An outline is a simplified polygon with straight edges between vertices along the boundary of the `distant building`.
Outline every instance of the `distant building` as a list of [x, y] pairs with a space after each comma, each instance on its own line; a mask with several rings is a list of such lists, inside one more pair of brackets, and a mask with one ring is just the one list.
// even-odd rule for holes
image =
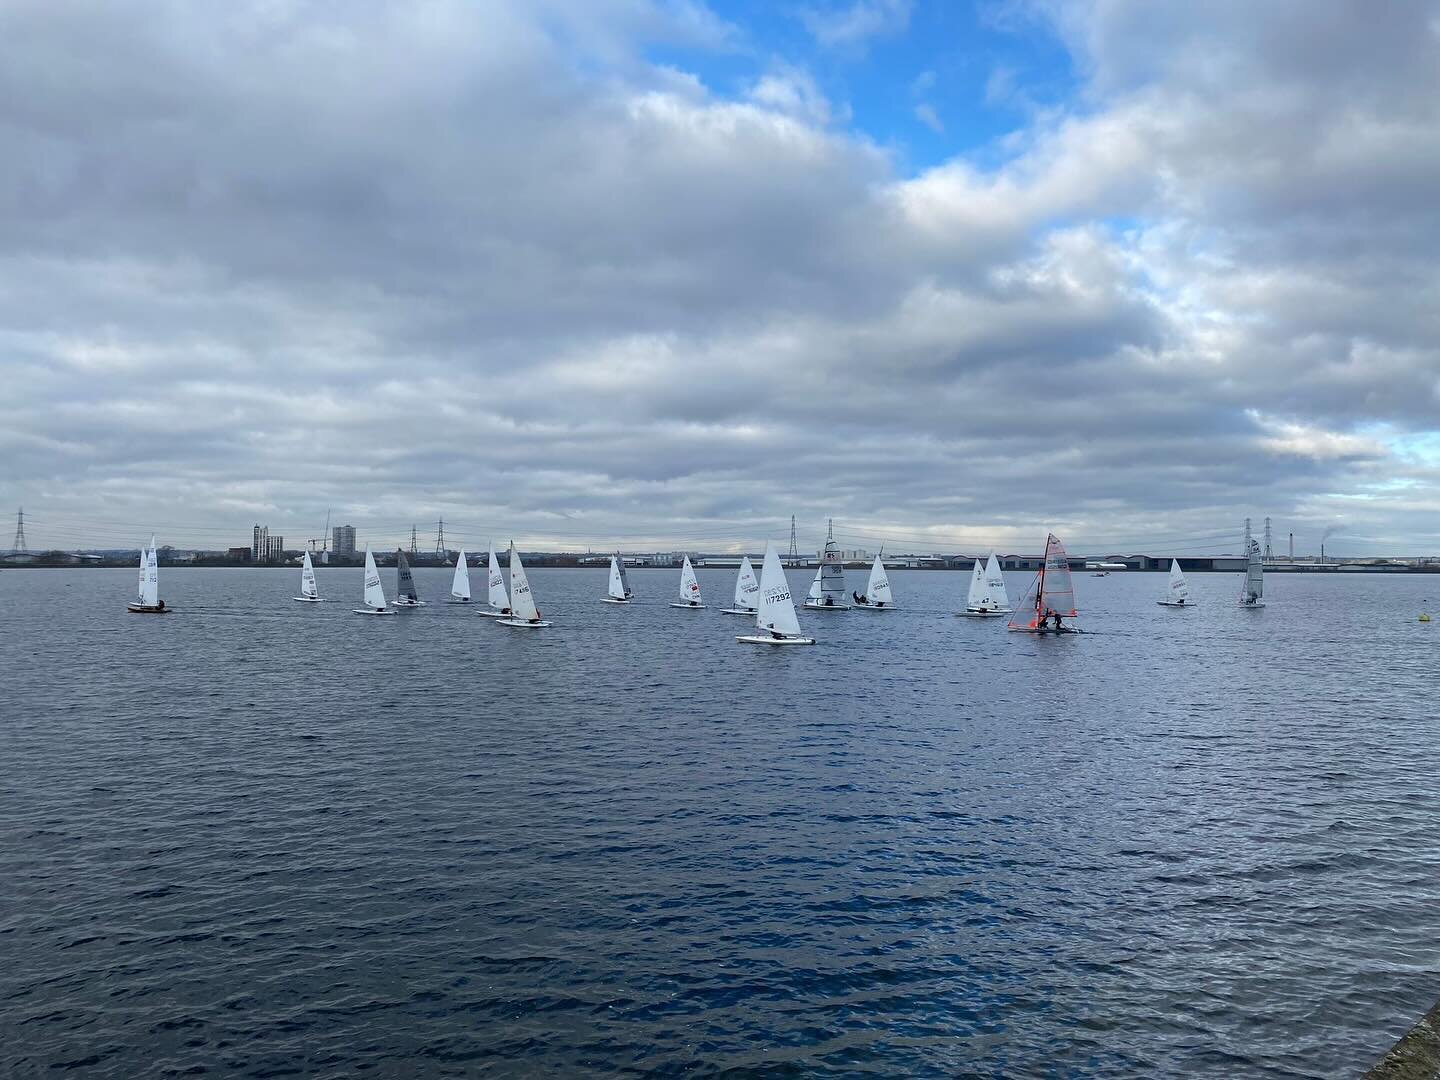
[[257, 523], [252, 530], [251, 560], [258, 563], [264, 563], [278, 561], [283, 558], [283, 537], [278, 535], [273, 536], [269, 533], [268, 526], [261, 526]]
[[354, 556], [356, 549], [356, 531], [353, 525], [333, 526], [331, 548], [338, 557]]
[[226, 550], [226, 557], [231, 560], [247, 562], [252, 560], [252, 548], [246, 547], [233, 547]]

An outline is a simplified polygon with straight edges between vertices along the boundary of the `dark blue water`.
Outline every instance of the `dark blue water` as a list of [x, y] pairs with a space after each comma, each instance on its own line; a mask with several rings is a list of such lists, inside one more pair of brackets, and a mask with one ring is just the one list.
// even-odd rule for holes
[[[525, 634], [442, 604], [380, 620], [350, 615], [361, 572], [320, 569], [325, 605], [293, 604], [297, 572], [162, 569], [169, 618], [127, 616], [133, 571], [0, 571], [0, 825], [0, 1074], [328, 1076], [640, 1074], [1331, 1077], [1363, 1068], [1440, 993], [1440, 786], [1435, 781], [1437, 632], [1415, 616], [1440, 609], [1440, 579], [1271, 577], [1265, 612], [1236, 610], [1237, 576], [1196, 575], [1201, 608], [1180, 613], [1155, 606], [1163, 575], [1076, 577], [1087, 636], [1042, 640], [952, 616], [968, 582], [964, 573], [893, 572], [900, 613], [800, 614], [819, 647], [779, 650], [735, 644], [745, 622], [714, 610], [731, 592], [731, 574], [700, 571], [710, 611], [668, 609], [678, 573], [634, 571], [640, 606], [601, 605], [604, 571], [533, 571], [532, 584], [553, 629]], [[442, 598], [449, 573], [419, 570], [421, 591]]]

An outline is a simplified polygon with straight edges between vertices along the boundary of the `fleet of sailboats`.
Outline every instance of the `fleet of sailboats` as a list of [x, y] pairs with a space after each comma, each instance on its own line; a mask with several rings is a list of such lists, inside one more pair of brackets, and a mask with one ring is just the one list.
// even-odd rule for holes
[[611, 557], [610, 572], [607, 595], [602, 598], [603, 602], [615, 604], [628, 604], [632, 602], [633, 594], [629, 587], [624, 565], [623, 558], [617, 554]]
[[815, 645], [815, 639], [806, 637], [802, 634], [786, 578], [773, 544], [767, 544], [760, 578], [755, 634], [737, 636], [737, 642], [771, 645]]
[[142, 547], [139, 556], [139, 569], [137, 595], [136, 600], [127, 605], [127, 610], [132, 613], [155, 614], [165, 614], [171, 611], [159, 597], [158, 576], [158, 557], [155, 538], [153, 534], [148, 548]]
[[891, 588], [882, 560], [882, 555], [877, 555], [870, 572], [865, 593], [854, 597], [856, 610], [880, 611], [885, 610], [895, 610]]
[[1172, 558], [1168, 580], [1167, 593], [1156, 602], [1163, 606], [1179, 608], [1195, 606], [1191, 599], [1189, 585], [1177, 560]]
[[469, 604], [472, 600], [467, 557], [463, 549], [459, 551], [451, 586], [449, 603], [458, 604]]
[[323, 602], [318, 593], [318, 587], [310, 553], [306, 551], [303, 557], [301, 573], [301, 584], [300, 595], [292, 598], [297, 601], [315, 603]]
[[669, 605], [673, 607], [691, 609], [701, 609], [705, 607], [701, 599], [700, 587], [688, 555], [684, 555], [680, 581], [680, 600]]
[[720, 609], [723, 614], [740, 615], [754, 617], [758, 604], [759, 583], [748, 556], [743, 556], [737, 577], [732, 607]]
[[976, 559], [971, 576], [966, 610], [958, 614], [968, 617], [996, 617], [1012, 613], [1004, 578], [996, 556], [992, 551], [985, 562]]
[[363, 584], [363, 596], [364, 608], [352, 609], [354, 613], [365, 615], [396, 615], [395, 608], [387, 606], [386, 599], [372, 552], [367, 544], [365, 552], [365, 565]]
[[1007, 625], [1008, 631], [1061, 634], [1078, 632], [1075, 627], [1064, 625], [1063, 619], [1077, 617], [1068, 556], [1058, 538], [1052, 533], [1047, 536], [1044, 561], [1020, 609], [1013, 614]]

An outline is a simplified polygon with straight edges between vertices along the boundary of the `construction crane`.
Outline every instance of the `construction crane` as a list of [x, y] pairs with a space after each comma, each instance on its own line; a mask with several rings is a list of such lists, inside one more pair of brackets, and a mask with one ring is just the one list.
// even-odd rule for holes
[[[328, 551], [328, 542], [330, 535], [330, 526], [331, 510], [327, 507], [327, 516], [322, 538], [312, 538], [307, 541], [309, 545], [312, 553], [324, 552]], [[314, 546], [318, 543], [322, 546], [318, 549]]]

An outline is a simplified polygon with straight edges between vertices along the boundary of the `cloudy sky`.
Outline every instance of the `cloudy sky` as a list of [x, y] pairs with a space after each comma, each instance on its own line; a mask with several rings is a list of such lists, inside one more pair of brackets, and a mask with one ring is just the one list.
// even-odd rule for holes
[[155, 528], [163, 542], [211, 547], [245, 543], [256, 520], [296, 541], [319, 535], [328, 510], [380, 547], [445, 517], [452, 542], [720, 548], [786, 538], [793, 513], [806, 546], [833, 516], [842, 539], [899, 550], [1038, 549], [1048, 527], [1079, 550], [1238, 551], [1242, 518], [1272, 515], [1277, 535], [1339, 553], [1437, 551], [1440, 524], [1440, 3], [1283, 0], [1159, 4], [1141, 0], [429, 0], [425, 2], [6, 0], [0, 8], [0, 496], [7, 514], [24, 504], [31, 547], [132, 544]]

